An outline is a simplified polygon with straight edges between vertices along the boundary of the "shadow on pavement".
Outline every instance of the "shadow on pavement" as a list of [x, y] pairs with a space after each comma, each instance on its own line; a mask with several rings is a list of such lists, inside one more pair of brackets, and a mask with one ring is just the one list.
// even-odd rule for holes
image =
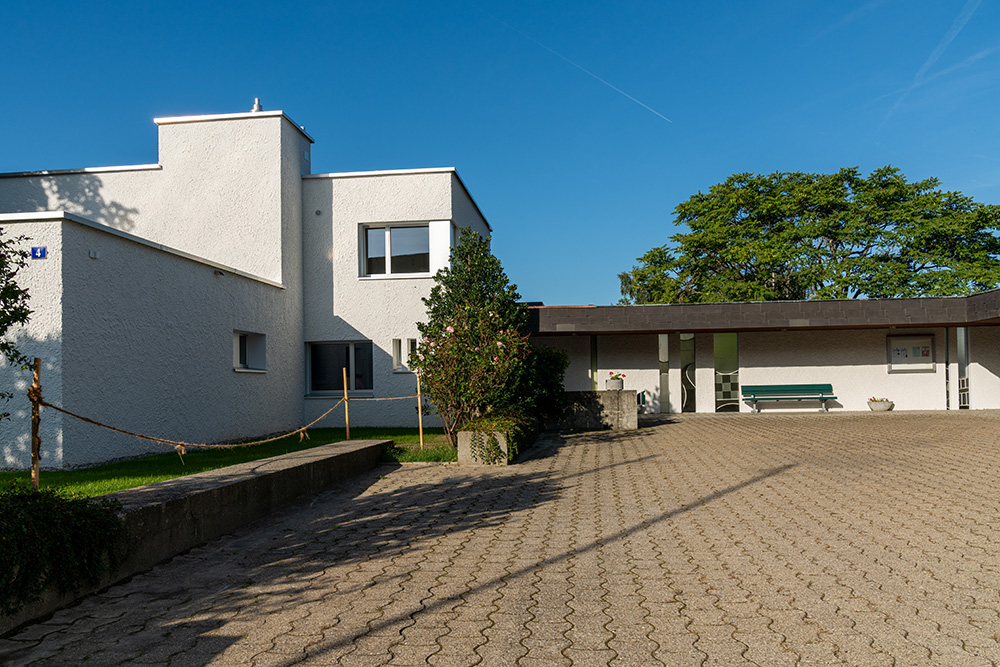
[[[653, 525], [670, 519], [684, 513], [694, 510], [715, 500], [781, 474], [797, 465], [788, 464], [767, 470], [755, 476], [664, 513], [654, 519], [626, 528], [578, 548], [507, 573], [481, 582], [458, 595], [435, 597], [423, 601], [421, 609], [409, 613], [379, 618], [369, 623], [365, 631], [345, 639], [326, 643], [323, 648], [324, 653], [336, 652], [364, 637], [380, 633], [384, 630], [404, 624], [408, 621], [415, 622], [414, 617], [419, 614], [452, 607], [464, 597], [500, 587], [503, 583], [594, 550], [600, 547], [626, 538]], [[287, 661], [276, 664], [281, 667], [289, 667], [300, 660], [300, 655]], [[319, 657], [323, 653], [316, 653], [313, 658]], [[517, 483], [516, 479], [511, 479], [510, 483]]]

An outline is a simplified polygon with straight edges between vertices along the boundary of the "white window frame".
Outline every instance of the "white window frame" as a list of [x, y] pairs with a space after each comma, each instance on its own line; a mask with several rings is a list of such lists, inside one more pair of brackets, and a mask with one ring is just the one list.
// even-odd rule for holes
[[233, 368], [235, 372], [248, 373], [266, 373], [266, 334], [237, 330], [233, 330]]
[[415, 354], [417, 346], [417, 339], [413, 338], [405, 338], [406, 348], [403, 347], [404, 339], [394, 338], [392, 342], [393, 373], [412, 373], [408, 366], [408, 361], [411, 355]]
[[[391, 230], [401, 228], [422, 228], [426, 230], [428, 243], [428, 265], [431, 269], [431, 233], [429, 221], [416, 221], [418, 222], [368, 223], [359, 225], [359, 277], [366, 279], [383, 279], [432, 277], [433, 273], [430, 269], [425, 272], [401, 273], [392, 271], [392, 261]], [[385, 263], [385, 272], [378, 274], [368, 274], [367, 269], [368, 250], [367, 245], [367, 231], [376, 229], [383, 229], [384, 233]]]
[[[339, 396], [343, 395], [343, 389], [325, 390], [313, 390], [312, 385], [312, 346], [317, 345], [336, 344], [348, 346], [348, 396], [373, 396], [375, 381], [375, 363], [374, 356], [377, 348], [371, 340], [344, 341], [311, 341], [306, 344], [306, 395], [322, 397]], [[356, 366], [355, 355], [355, 347], [359, 344], [367, 344], [371, 346], [372, 352], [372, 366], [371, 377], [372, 389], [355, 389], [355, 370]]]

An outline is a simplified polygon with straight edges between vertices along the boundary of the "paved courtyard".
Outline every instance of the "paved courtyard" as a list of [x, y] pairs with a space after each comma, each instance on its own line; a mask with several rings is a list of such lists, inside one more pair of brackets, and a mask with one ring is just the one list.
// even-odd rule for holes
[[1000, 413], [766, 414], [685, 416], [648, 425], [636, 432], [575, 435], [534, 447], [519, 465], [489, 470], [437, 465], [386, 467], [195, 550], [0, 642], [0, 659], [15, 665], [547, 665], [945, 665], [1000, 665]]

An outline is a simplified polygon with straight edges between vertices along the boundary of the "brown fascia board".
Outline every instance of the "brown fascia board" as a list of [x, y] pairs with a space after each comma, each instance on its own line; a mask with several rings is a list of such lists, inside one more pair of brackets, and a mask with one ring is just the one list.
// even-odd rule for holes
[[1000, 289], [965, 297], [934, 297], [903, 299], [876, 299], [652, 305], [628, 306], [532, 306], [530, 322], [532, 332], [547, 335], [663, 333], [680, 332], [719, 332], [885, 328], [894, 327], [901, 328], [992, 325], [1000, 323]]

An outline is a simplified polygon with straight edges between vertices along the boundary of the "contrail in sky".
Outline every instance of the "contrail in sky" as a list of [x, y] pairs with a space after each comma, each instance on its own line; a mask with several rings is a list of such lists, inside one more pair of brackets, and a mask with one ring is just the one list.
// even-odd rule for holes
[[608, 87], [668, 122], [672, 123], [674, 122], [656, 110], [575, 62], [534, 38], [526, 34], [515, 27], [484, 10], [478, 7], [475, 8], [481, 12], [501, 24], [566, 62]]
[[910, 86], [906, 89], [887, 114], [882, 124], [883, 126], [912, 91], [924, 83], [925, 74], [941, 57], [968, 22], [983, 0], [968, 0], [951, 26], [917, 72]]

